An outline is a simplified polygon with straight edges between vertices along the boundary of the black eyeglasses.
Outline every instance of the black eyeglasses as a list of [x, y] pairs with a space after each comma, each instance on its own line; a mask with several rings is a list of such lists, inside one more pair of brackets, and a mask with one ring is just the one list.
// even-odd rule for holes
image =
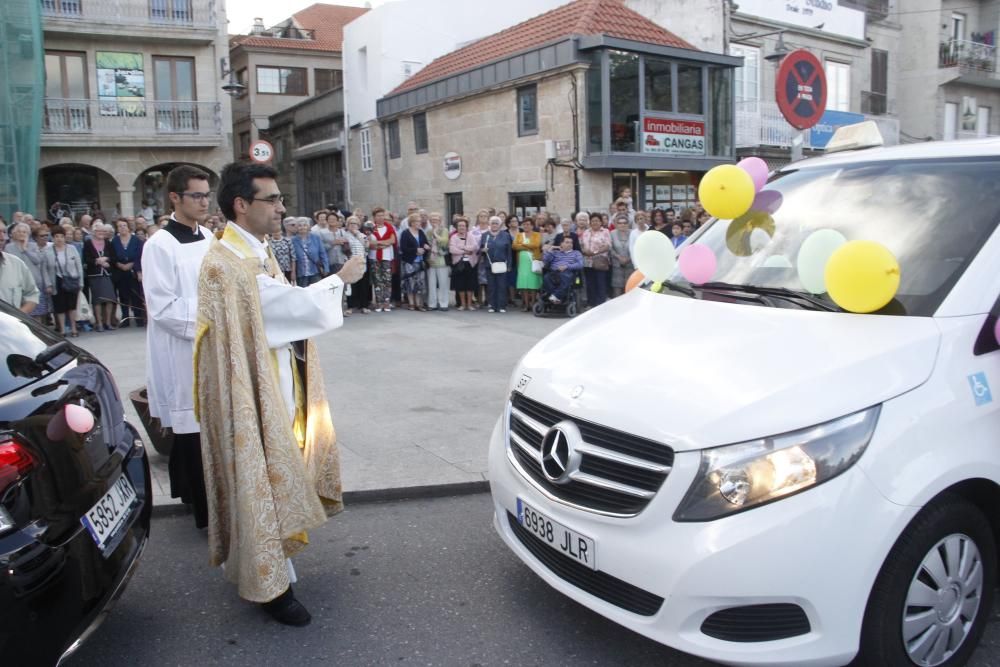
[[268, 197], [264, 198], [253, 198], [252, 201], [259, 201], [274, 205], [278, 203], [284, 204], [285, 196], [280, 194], [278, 195], [272, 195]]
[[187, 196], [198, 202], [210, 200], [212, 196], [211, 192], [204, 193], [202, 192], [180, 192], [181, 197]]

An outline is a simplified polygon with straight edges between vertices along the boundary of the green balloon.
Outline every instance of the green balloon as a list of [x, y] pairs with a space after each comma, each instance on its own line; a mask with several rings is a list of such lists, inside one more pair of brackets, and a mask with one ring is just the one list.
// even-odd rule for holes
[[807, 291], [814, 294], [822, 294], [826, 292], [825, 268], [832, 254], [848, 241], [842, 233], [832, 229], [821, 229], [812, 233], [804, 240], [799, 249], [796, 265], [800, 282]]

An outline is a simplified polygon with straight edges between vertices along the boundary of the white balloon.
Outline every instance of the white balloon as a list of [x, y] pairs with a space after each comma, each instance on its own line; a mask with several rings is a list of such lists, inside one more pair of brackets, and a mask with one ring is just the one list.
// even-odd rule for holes
[[646, 278], [656, 282], [661, 282], [667, 279], [674, 271], [676, 264], [675, 250], [671, 241], [667, 236], [657, 230], [648, 230], [640, 235], [636, 241], [634, 249], [635, 266]]
[[847, 242], [846, 237], [838, 231], [831, 229], [822, 229], [814, 232], [805, 239], [799, 249], [796, 264], [800, 281], [806, 290], [814, 294], [822, 294], [826, 292], [825, 267], [831, 256], [839, 247]]

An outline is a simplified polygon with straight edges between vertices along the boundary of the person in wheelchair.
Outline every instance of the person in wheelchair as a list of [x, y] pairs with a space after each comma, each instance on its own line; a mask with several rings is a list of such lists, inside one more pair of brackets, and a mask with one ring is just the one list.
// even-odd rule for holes
[[543, 291], [549, 301], [555, 304], [561, 303], [567, 300], [577, 275], [583, 268], [583, 257], [580, 251], [573, 248], [573, 239], [567, 234], [559, 246], [546, 252], [543, 258]]

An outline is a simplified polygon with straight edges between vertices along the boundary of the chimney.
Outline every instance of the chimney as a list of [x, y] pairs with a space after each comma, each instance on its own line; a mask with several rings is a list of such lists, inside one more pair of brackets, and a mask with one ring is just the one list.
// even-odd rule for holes
[[255, 35], [259, 35], [265, 32], [266, 28], [263, 22], [263, 18], [259, 17], [254, 17], [254, 23], [251, 30], [251, 34]]

